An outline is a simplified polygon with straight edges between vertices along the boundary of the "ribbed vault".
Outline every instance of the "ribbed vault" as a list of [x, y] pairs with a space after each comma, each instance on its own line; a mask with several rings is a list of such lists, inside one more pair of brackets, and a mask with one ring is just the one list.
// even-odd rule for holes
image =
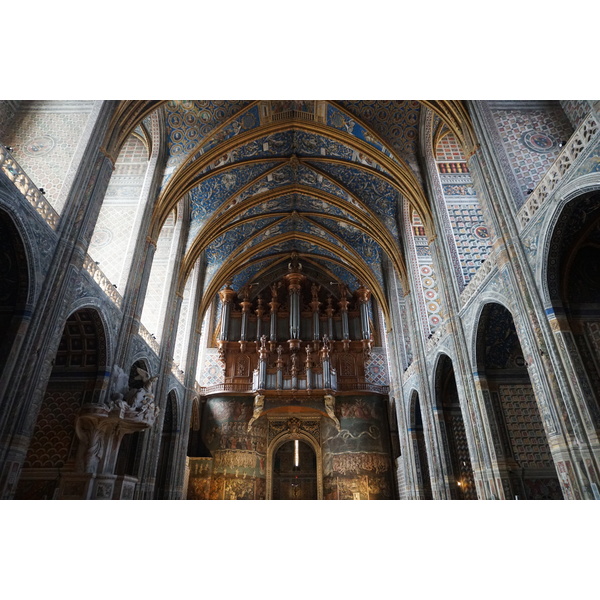
[[160, 194], [153, 213], [150, 236], [156, 240], [164, 223], [183, 197], [189, 200], [190, 232], [178, 280], [180, 294], [198, 258], [207, 262], [203, 299], [199, 310], [202, 315], [224, 283], [233, 281], [237, 287], [262, 285], [257, 281], [279, 270], [293, 252], [322, 278], [369, 286], [387, 317], [383, 265], [387, 259], [398, 274], [404, 289], [409, 289], [403, 250], [401, 205], [406, 201], [421, 216], [427, 236], [434, 236], [433, 218], [423, 187], [417, 152], [421, 109], [425, 107], [438, 115], [446, 131], [452, 131], [469, 151], [474, 142], [466, 108], [458, 102], [371, 101], [178, 101], [162, 103], [120, 103], [106, 147], [113, 155], [117, 146], [152, 110], [160, 110], [164, 120], [168, 153]]

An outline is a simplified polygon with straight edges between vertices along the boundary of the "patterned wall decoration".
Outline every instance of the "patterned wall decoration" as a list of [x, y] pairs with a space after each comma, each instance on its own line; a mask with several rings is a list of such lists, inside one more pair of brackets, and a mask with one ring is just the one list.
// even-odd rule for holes
[[241, 188], [246, 185], [272, 167], [275, 163], [262, 163], [236, 167], [214, 176], [204, 181], [190, 192], [192, 213], [191, 215], [192, 221], [205, 222], [218, 207], [228, 198], [232, 196]]
[[148, 331], [155, 336], [159, 343], [162, 335], [161, 317], [165, 301], [163, 292], [167, 286], [167, 278], [172, 269], [171, 251], [174, 238], [176, 225], [173, 212], [165, 222], [158, 239], [153, 261], [142, 313], [142, 322]]
[[271, 262], [271, 260], [265, 260], [251, 265], [245, 268], [234, 276], [232, 286], [234, 290], [239, 290], [246, 285], [252, 283], [256, 275], [268, 266]]
[[562, 107], [573, 128], [576, 129], [583, 121], [586, 116], [590, 111], [590, 103], [586, 100], [569, 100], [565, 101], [559, 101]]
[[[269, 227], [274, 223], [280, 219], [280, 217], [272, 217], [245, 223], [223, 234], [217, 238], [207, 246], [206, 251], [207, 260], [211, 263], [214, 262], [221, 264], [242, 244], [252, 236], [262, 231], [261, 239], [265, 238], [265, 232], [273, 230], [274, 232], [277, 227]], [[260, 242], [256, 241], [253, 245]]]
[[311, 258], [328, 257], [337, 261], [345, 262], [343, 256], [338, 256], [319, 246], [314, 246], [302, 240], [289, 240], [284, 242], [280, 242], [258, 253], [254, 257], [254, 259], [259, 259], [273, 254], [284, 253], [290, 253], [294, 250], [296, 250], [301, 254], [311, 255]]
[[384, 254], [379, 244], [369, 236], [356, 228], [338, 220], [317, 217], [313, 217], [313, 220], [329, 230], [342, 239], [351, 248], [358, 252], [368, 265], [374, 268], [380, 267], [381, 261]]
[[[49, 385], [42, 403], [25, 463], [23, 468], [45, 468], [58, 469], [63, 468], [70, 455], [75, 437], [74, 423], [83, 399], [83, 391], [80, 383], [73, 384], [64, 383]], [[55, 471], [52, 475], [57, 475], [59, 471]]]
[[224, 382], [224, 371], [221, 363], [219, 359], [217, 348], [206, 348], [205, 350], [203, 364], [198, 365], [198, 374], [197, 379], [201, 387], [208, 387], [220, 384]]
[[0, 100], [0, 142], [6, 144], [8, 139], [15, 124], [15, 118], [18, 112], [21, 101], [9, 100]]
[[45, 188], [46, 198], [58, 213], [62, 212], [64, 199], [60, 192], [94, 102], [67, 101], [27, 101], [20, 104], [18, 116], [19, 124], [3, 142], [14, 148], [13, 155], [37, 187]]
[[414, 210], [412, 213], [412, 231], [414, 243], [416, 251], [418, 274], [422, 286], [428, 326], [431, 332], [435, 331], [442, 322], [441, 304], [437, 279], [433, 265], [433, 261], [425, 233], [423, 224], [418, 214]]
[[294, 193], [292, 194], [285, 194], [275, 199], [269, 200], [243, 212], [233, 220], [233, 222], [256, 215], [266, 213], [288, 213], [295, 210], [299, 212], [314, 212], [327, 214], [333, 216], [343, 217], [354, 222], [356, 220], [351, 216], [337, 207], [325, 201], [304, 194]]
[[393, 101], [341, 101], [342, 106], [364, 122], [376, 132], [401, 158], [407, 162], [420, 180], [420, 173], [416, 157], [418, 140], [418, 127], [420, 116], [420, 103], [416, 101], [406, 101], [397, 100]]
[[560, 152], [559, 142], [568, 140], [573, 132], [572, 127], [560, 106], [550, 106], [546, 109], [526, 110], [504, 110], [497, 108], [492, 110], [493, 116], [512, 169], [516, 178], [522, 194], [521, 198], [514, 198], [517, 210], [522, 206], [527, 196], [527, 192], [534, 189]]
[[89, 249], [89, 254], [94, 260], [99, 262], [103, 271], [109, 280], [123, 289], [126, 281], [126, 276], [121, 277], [131, 237], [136, 233], [133, 228], [145, 175], [148, 167], [146, 146], [136, 136], [129, 136], [119, 155], [98, 217]]
[[246, 245], [239, 245], [240, 252], [248, 251], [251, 247], [280, 235], [292, 233], [311, 235], [317, 238], [320, 238], [344, 250], [348, 251], [340, 241], [331, 235], [328, 231], [317, 226], [312, 221], [294, 216], [281, 220], [277, 224], [270, 226], [266, 225], [257, 237], [250, 243]]
[[336, 403], [336, 415], [340, 421], [341, 431], [336, 430], [329, 419], [323, 422], [324, 429], [322, 443], [323, 451], [324, 499], [391, 499], [393, 496], [391, 484], [391, 462], [388, 442], [384, 433], [387, 428], [383, 402], [379, 397], [340, 397]]
[[482, 212], [467, 164], [464, 160], [460, 146], [452, 134], [448, 134], [441, 139], [436, 149], [437, 167], [449, 220], [461, 267], [464, 283], [467, 284], [490, 253], [491, 249], [491, 242], [489, 232], [485, 224]]
[[183, 370], [187, 370], [185, 364], [187, 348], [183, 348], [189, 330], [191, 326], [190, 318], [193, 316], [190, 314], [191, 306], [191, 293], [193, 282], [198, 273], [195, 267], [189, 276], [185, 285], [177, 327], [176, 339], [173, 348], [173, 358], [175, 363]]
[[211, 132], [226, 120], [230, 118], [250, 103], [245, 101], [171, 101], [165, 106], [166, 118], [167, 139], [169, 154], [163, 185], [172, 174], [176, 166], [180, 164], [202, 141], [208, 138]]
[[312, 157], [325, 156], [333, 158], [337, 158], [365, 165], [385, 173], [388, 173], [383, 167], [363, 154], [329, 138], [301, 131], [294, 131], [294, 146], [296, 154], [301, 157]]
[[327, 125], [334, 128], [354, 136], [368, 143], [381, 152], [392, 158], [391, 152], [377, 139], [370, 134], [366, 128], [337, 108], [330, 104], [327, 105]]
[[387, 357], [384, 351], [377, 351], [373, 350], [365, 363], [365, 377], [368, 382], [376, 385], [387, 386], [389, 385], [388, 371]]
[[554, 466], [540, 416], [532, 386], [525, 384], [499, 385], [499, 395], [504, 414], [506, 427], [509, 435], [514, 456], [522, 468], [538, 469], [554, 468]]
[[323, 264], [329, 271], [334, 274], [336, 280], [345, 283], [348, 288], [352, 290], [356, 289], [359, 286], [357, 278], [350, 272], [346, 269], [340, 265], [327, 260], [326, 258], [320, 257], [319, 262]]
[[373, 211], [380, 217], [382, 221], [391, 232], [397, 234], [396, 217], [399, 199], [399, 194], [390, 184], [371, 174], [349, 167], [314, 161], [310, 162], [317, 167], [330, 175], [359, 198]]

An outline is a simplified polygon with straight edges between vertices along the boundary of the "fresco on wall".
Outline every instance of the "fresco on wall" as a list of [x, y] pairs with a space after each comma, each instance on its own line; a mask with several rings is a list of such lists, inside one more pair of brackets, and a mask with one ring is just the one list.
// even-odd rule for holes
[[188, 499], [259, 499], [264, 497], [266, 471], [265, 470], [267, 439], [266, 423], [258, 421], [248, 433], [247, 426], [253, 412], [253, 397], [213, 397], [208, 400], [204, 409], [202, 433], [203, 439], [212, 456], [209, 467], [207, 462], [201, 469], [195, 462], [202, 459], [190, 459], [190, 478], [188, 486]]
[[393, 495], [391, 484], [391, 462], [389, 448], [389, 441], [386, 436], [387, 427], [382, 398], [365, 396], [366, 397], [345, 397], [337, 399], [336, 414], [340, 422], [340, 430], [337, 431], [330, 420], [324, 420], [323, 443], [324, 499], [391, 499]]

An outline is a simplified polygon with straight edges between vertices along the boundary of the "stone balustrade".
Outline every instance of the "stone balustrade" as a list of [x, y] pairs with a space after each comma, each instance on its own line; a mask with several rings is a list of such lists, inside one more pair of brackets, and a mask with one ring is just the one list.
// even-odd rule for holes
[[517, 214], [518, 225], [522, 229], [556, 189], [577, 158], [595, 137], [599, 128], [598, 119], [591, 113], [576, 130], [545, 175], [535, 188]]
[[6, 147], [0, 145], [0, 168], [3, 172], [30, 204], [53, 230], [56, 230], [59, 218], [58, 214], [46, 199], [43, 194], [31, 180]]

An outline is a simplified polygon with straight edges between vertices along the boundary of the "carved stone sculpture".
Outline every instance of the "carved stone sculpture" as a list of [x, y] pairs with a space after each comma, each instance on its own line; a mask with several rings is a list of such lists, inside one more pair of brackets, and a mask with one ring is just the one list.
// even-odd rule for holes
[[340, 431], [341, 427], [340, 423], [338, 419], [335, 414], [335, 396], [328, 394], [324, 396], [325, 409], [328, 415], [334, 422], [338, 431]]
[[254, 399], [253, 414], [248, 424], [247, 430], [250, 431], [253, 424], [261, 415], [264, 409], [264, 404], [265, 396], [263, 395], [257, 394]]

